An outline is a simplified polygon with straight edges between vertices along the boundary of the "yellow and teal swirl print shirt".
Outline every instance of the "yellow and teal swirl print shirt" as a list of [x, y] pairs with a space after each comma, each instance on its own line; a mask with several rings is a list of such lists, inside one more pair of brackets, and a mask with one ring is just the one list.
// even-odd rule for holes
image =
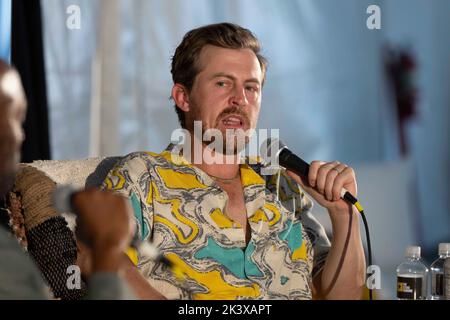
[[282, 171], [272, 176], [262, 176], [257, 173], [259, 165], [240, 164], [240, 173], [248, 219], [251, 230], [251, 238], [247, 246], [242, 226], [228, 218], [224, 211], [228, 198], [227, 193], [220, 188], [210, 176], [182, 158], [173, 161], [171, 152], [167, 150], [159, 154], [148, 152], [135, 152], [121, 159], [109, 173], [103, 184], [103, 188], [128, 196], [132, 204], [141, 239], [152, 242], [170, 260], [181, 266], [185, 276], [183, 281], [160, 263], [153, 261], [142, 252], [137, 252], [137, 267], [151, 285], [169, 299], [311, 299], [312, 279], [321, 272], [330, 244], [323, 228], [311, 214], [312, 203], [299, 186]]

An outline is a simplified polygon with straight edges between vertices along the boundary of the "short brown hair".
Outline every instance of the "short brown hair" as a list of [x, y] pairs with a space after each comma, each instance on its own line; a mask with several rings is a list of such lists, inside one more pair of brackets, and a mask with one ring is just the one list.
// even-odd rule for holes
[[[251, 49], [255, 54], [260, 64], [263, 76], [263, 84], [265, 79], [267, 67], [267, 61], [260, 53], [261, 47], [259, 42], [252, 32], [235, 24], [229, 23], [221, 23], [208, 25], [189, 31], [184, 37], [182, 41], [176, 50], [172, 59], [171, 71], [173, 82], [181, 84], [191, 91], [195, 78], [199, 72], [197, 63], [200, 53], [204, 46], [209, 45], [231, 49]], [[177, 113], [181, 127], [185, 128], [185, 113], [175, 105], [175, 109]]]

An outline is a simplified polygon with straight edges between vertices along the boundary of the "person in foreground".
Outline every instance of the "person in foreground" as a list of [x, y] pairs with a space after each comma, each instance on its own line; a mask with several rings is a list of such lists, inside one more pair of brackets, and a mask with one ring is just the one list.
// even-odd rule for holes
[[[283, 168], [270, 175], [262, 175], [260, 162], [253, 163], [247, 158], [242, 161], [236, 135], [227, 135], [240, 130], [246, 132], [256, 128], [262, 100], [262, 89], [266, 78], [267, 62], [260, 53], [260, 43], [250, 31], [234, 24], [222, 23], [197, 28], [187, 33], [176, 50], [172, 60], [172, 75], [174, 83], [171, 94], [180, 123], [189, 142], [183, 144], [183, 148], [172, 144], [162, 153], [134, 152], [124, 157], [111, 171], [104, 182], [103, 187], [128, 197], [132, 204], [141, 239], [155, 244], [164, 256], [184, 271], [182, 276], [178, 276], [142, 251], [125, 261], [125, 276], [140, 298], [155, 299], [362, 299], [365, 282], [365, 260], [360, 235], [358, 211], [340, 198], [340, 191], [343, 187], [356, 196], [357, 186], [354, 169], [338, 162], [312, 161], [308, 178], [302, 178]], [[327, 209], [332, 223], [333, 241], [329, 241], [323, 228], [311, 214], [312, 202], [306, 193]], [[222, 143], [222, 147], [211, 148], [211, 138], [203, 139], [215, 130], [223, 136], [215, 138], [214, 143]], [[208, 161], [207, 155], [219, 161]], [[200, 135], [194, 134], [200, 125]]]
[[[134, 299], [135, 296], [119, 275], [122, 256], [122, 252], [128, 248], [133, 232], [132, 213], [128, 201], [122, 197], [98, 190], [92, 189], [77, 194], [74, 198], [74, 204], [78, 211], [78, 221], [83, 230], [91, 249], [92, 275], [89, 279], [88, 288], [88, 299]], [[26, 115], [26, 100], [19, 75], [16, 71], [0, 59], [0, 198], [9, 191], [13, 184], [20, 157], [20, 151], [24, 136], [22, 125]], [[24, 253], [17, 240], [4, 228], [0, 225], [0, 299], [46, 299], [51, 297], [45, 285], [43, 278], [29, 256]]]

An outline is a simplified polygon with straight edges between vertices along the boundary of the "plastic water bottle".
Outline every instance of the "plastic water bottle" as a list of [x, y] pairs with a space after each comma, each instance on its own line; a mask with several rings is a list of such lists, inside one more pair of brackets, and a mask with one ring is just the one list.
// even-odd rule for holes
[[438, 250], [439, 258], [434, 261], [430, 267], [431, 271], [431, 280], [432, 284], [431, 289], [431, 300], [441, 300], [445, 299], [444, 294], [444, 265], [446, 258], [450, 257], [450, 243], [440, 243]]
[[444, 264], [444, 296], [446, 300], [450, 300], [450, 257], [447, 257]]
[[401, 300], [423, 300], [427, 299], [427, 279], [429, 270], [421, 260], [421, 248], [418, 246], [408, 246], [405, 252], [405, 256], [406, 260], [397, 267], [397, 298]]

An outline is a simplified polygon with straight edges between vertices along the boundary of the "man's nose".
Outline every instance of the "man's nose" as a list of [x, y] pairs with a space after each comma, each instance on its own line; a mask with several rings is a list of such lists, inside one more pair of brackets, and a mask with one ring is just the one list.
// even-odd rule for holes
[[233, 92], [233, 94], [231, 98], [231, 104], [235, 106], [239, 106], [243, 107], [247, 105], [248, 103], [247, 97], [246, 95], [245, 88], [242, 86], [236, 86]]

